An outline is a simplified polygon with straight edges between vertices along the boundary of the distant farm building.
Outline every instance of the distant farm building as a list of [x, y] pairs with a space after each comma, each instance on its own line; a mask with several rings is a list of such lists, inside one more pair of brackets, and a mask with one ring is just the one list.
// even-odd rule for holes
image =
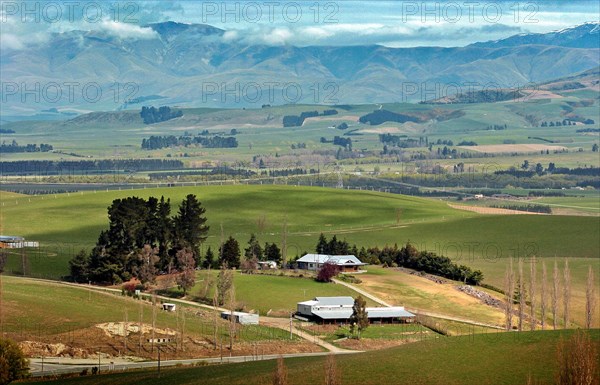
[[262, 270], [268, 270], [277, 269], [277, 262], [275, 261], [259, 261], [258, 264], [259, 269]]
[[[323, 323], [347, 323], [353, 312], [354, 299], [351, 297], [317, 297], [312, 300], [298, 303], [296, 315], [302, 318]], [[405, 310], [404, 307], [366, 307], [367, 312], [370, 323], [409, 323], [414, 320], [415, 315]]]
[[15, 249], [27, 247], [39, 247], [39, 242], [30, 241], [26, 241], [25, 238], [17, 236], [0, 236], [0, 248], [8, 248]]
[[[235, 322], [244, 325], [259, 325], [259, 315], [250, 313], [240, 312], [233, 312], [233, 316], [235, 320]], [[228, 320], [232, 319], [231, 318], [232, 312], [230, 311], [223, 311], [221, 314], [221, 318]]]
[[308, 270], [318, 270], [326, 263], [335, 264], [343, 272], [354, 272], [359, 271], [361, 267], [368, 264], [361, 262], [355, 255], [335, 255], [313, 254], [307, 254], [296, 261], [299, 269]]
[[176, 310], [176, 305], [172, 303], [163, 303], [162, 305], [162, 309], [166, 311], [172, 312]]

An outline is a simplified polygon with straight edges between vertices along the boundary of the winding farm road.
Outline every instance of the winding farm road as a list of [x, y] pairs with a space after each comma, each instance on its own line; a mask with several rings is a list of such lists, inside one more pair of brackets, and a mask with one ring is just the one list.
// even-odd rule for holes
[[[455, 317], [433, 312], [425, 311], [413, 308], [405, 307], [406, 310], [417, 315], [421, 315], [428, 316], [441, 319], [458, 322], [475, 326], [479, 326], [501, 330], [504, 330], [504, 328], [500, 326], [491, 324], [484, 323], [458, 317]], [[379, 298], [369, 293], [364, 290], [360, 289], [355, 286], [337, 279], [332, 279], [336, 284], [340, 284], [347, 287], [363, 296], [368, 298], [386, 307], [391, 307], [391, 305]]]

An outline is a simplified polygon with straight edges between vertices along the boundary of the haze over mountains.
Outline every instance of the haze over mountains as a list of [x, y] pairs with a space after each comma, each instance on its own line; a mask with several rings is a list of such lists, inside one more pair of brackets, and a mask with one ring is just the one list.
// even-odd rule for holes
[[[71, 31], [52, 35], [50, 42], [20, 50], [3, 49], [0, 61], [3, 83], [12, 83], [17, 89], [2, 87], [3, 115], [31, 115], [52, 108], [64, 111], [91, 111], [136, 108], [151, 104], [208, 107], [259, 107], [263, 104], [279, 104], [292, 102], [333, 104], [414, 101], [439, 98], [457, 85], [467, 91], [470, 83], [478, 87], [494, 85], [505, 88], [522, 87], [533, 82], [544, 82], [600, 66], [600, 23], [588, 23], [561, 31], [544, 34], [520, 34], [502, 40], [477, 43], [463, 47], [449, 48], [430, 47], [394, 48], [375, 45], [334, 47], [318, 46], [299, 47], [287, 46], [250, 45], [229, 37], [226, 31], [207, 25], [166, 22], [147, 25], [144, 37], [120, 37], [97, 31]], [[70, 90], [64, 82], [77, 82]], [[35, 90], [27, 95], [24, 88]], [[72, 89], [74, 100], [68, 99]], [[82, 97], [84, 88], [88, 96]]]

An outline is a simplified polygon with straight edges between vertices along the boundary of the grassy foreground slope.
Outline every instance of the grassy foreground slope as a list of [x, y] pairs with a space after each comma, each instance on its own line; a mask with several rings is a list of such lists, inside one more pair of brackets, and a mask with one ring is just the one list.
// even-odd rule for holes
[[[540, 384], [552, 384], [557, 367], [556, 348], [560, 338], [566, 338], [573, 332], [544, 332], [505, 333], [443, 338], [362, 354], [336, 357], [343, 384], [371, 384], [376, 385], [398, 383], [429, 385], [437, 384], [442, 385], [478, 384], [510, 385], [525, 384], [529, 375]], [[189, 385], [201, 382], [213, 384], [242, 384], [246, 385], [270, 383], [275, 361], [250, 363], [165, 370], [159, 379], [155, 372], [123, 373], [96, 378], [92, 377], [44, 382], [50, 384], [85, 385], [89, 384], [122, 385], [132, 384]], [[285, 359], [290, 384], [321, 384], [324, 377], [324, 357]], [[592, 330], [591, 335], [595, 343], [600, 342], [599, 330]]]
[[[10, 276], [2, 278], [3, 282], [2, 331], [9, 336], [21, 340], [32, 338], [47, 342], [69, 342], [73, 337], [65, 337], [70, 332], [80, 337], [74, 341], [84, 347], [91, 347], [93, 343], [107, 345], [105, 340], [92, 340], [95, 336], [96, 324], [111, 322], [123, 322], [128, 315], [128, 322], [135, 324], [141, 322], [148, 325], [152, 324], [152, 305], [147, 301], [141, 301], [111, 293], [100, 292], [79, 287], [74, 287], [52, 282]], [[188, 308], [187, 314], [186, 335], [195, 338], [210, 338], [214, 332], [213, 318], [210, 311], [198, 312], [197, 308]], [[289, 334], [282, 331], [261, 326], [254, 326], [239, 333], [239, 341], [271, 340], [289, 338]], [[171, 330], [179, 330], [180, 320], [175, 313], [157, 311], [156, 327]], [[219, 333], [224, 336], [228, 336], [228, 322], [219, 320]], [[114, 340], [111, 345], [119, 346], [121, 340]]]

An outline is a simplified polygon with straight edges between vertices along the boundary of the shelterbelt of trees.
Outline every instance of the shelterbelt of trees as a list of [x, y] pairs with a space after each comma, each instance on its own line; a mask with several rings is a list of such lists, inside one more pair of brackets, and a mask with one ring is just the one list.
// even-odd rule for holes
[[80, 282], [116, 283], [136, 277], [143, 281], [152, 279], [158, 269], [165, 271], [176, 269], [180, 271], [194, 269], [200, 257], [200, 246], [206, 239], [209, 228], [206, 224], [205, 210], [195, 195], [189, 194], [182, 202], [176, 215], [172, 217], [170, 200], [152, 197], [146, 199], [135, 197], [114, 200], [108, 209], [109, 229], [101, 232], [95, 246], [89, 255], [84, 250], [70, 261], [71, 279]]
[[[101, 232], [95, 246], [89, 255], [84, 249], [70, 261], [70, 278], [76, 282], [117, 283], [136, 277], [144, 284], [153, 281], [159, 271], [183, 273], [181, 287], [187, 287], [185, 280], [192, 281], [193, 272], [197, 267], [214, 268], [224, 267], [255, 270], [259, 260], [271, 260], [285, 263], [287, 267], [295, 268], [295, 262], [286, 263], [287, 258], [275, 243], [266, 243], [263, 249], [253, 233], [242, 257], [238, 241], [231, 236], [220, 246], [217, 259], [209, 246], [204, 257], [200, 253], [200, 245], [206, 240], [209, 228], [206, 224], [205, 209], [195, 195], [189, 194], [183, 199], [175, 216], [171, 216], [171, 204], [169, 199], [152, 197], [145, 199], [133, 196], [114, 200], [108, 208], [109, 228]], [[321, 233], [315, 248], [316, 253], [332, 255], [354, 254], [363, 262], [405, 267], [476, 285], [483, 280], [483, 272], [452, 262], [449, 258], [426, 251], [418, 251], [410, 242], [400, 248], [396, 245], [382, 248], [376, 247], [358, 249], [355, 243], [352, 247], [346, 240], [338, 240], [335, 235], [329, 240]]]

